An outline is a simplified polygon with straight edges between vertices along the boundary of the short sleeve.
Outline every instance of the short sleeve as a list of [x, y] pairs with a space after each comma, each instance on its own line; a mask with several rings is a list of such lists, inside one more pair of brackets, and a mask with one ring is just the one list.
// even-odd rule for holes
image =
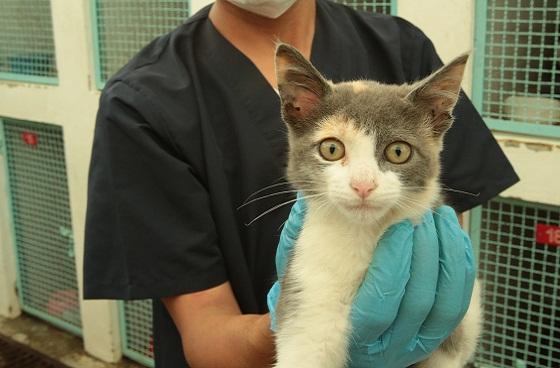
[[[447, 203], [454, 207], [457, 211], [462, 212], [484, 203], [519, 181], [518, 176], [489, 129], [476, 109], [465, 93], [461, 91], [460, 98], [454, 110], [455, 121], [452, 127], [447, 133], [444, 140], [444, 149], [442, 153], [442, 166], [441, 179], [444, 195]], [[399, 18], [403, 37], [401, 37], [403, 61], [403, 65], [409, 81], [419, 80], [444, 65], [431, 42], [419, 29]]]
[[122, 82], [117, 82], [103, 92], [97, 119], [90, 167], [86, 224], [84, 270], [84, 298], [123, 299], [158, 298], [202, 290], [226, 282], [225, 266], [217, 242], [217, 235], [210, 208], [209, 196], [199, 177], [186, 160], [178, 154], [162, 126], [164, 122], [150, 100], [138, 90]]

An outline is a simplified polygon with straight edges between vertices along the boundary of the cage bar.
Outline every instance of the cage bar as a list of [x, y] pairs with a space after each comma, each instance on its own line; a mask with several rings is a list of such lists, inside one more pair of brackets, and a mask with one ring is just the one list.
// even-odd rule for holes
[[23, 310], [78, 335], [81, 334], [81, 323], [78, 287], [76, 275], [72, 229], [62, 128], [56, 125], [30, 122], [12, 119], [0, 119], [1, 136], [6, 155], [9, 190], [8, 196], [11, 206], [17, 264], [18, 293]]
[[560, 339], [560, 247], [554, 244], [542, 243], [536, 230], [539, 224], [558, 230], [557, 239], [560, 243], [560, 207], [505, 198], [495, 198], [482, 207], [475, 210], [471, 220], [473, 243], [478, 248], [479, 276], [482, 282], [484, 315], [483, 337], [476, 358], [476, 367], [495, 367], [508, 368], [520, 366], [527, 367], [560, 367], [560, 351], [557, 346]]
[[57, 73], [50, 4], [50, 0], [1, 0], [0, 5], [0, 79], [49, 84], [57, 84]]

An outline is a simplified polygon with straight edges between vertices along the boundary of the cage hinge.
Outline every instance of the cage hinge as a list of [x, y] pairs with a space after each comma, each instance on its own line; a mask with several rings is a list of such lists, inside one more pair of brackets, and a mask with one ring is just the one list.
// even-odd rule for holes
[[72, 229], [69, 228], [64, 226], [60, 226], [59, 229], [59, 234], [64, 237], [67, 238], [67, 254], [69, 258], [73, 258], [75, 257], [74, 246], [74, 240], [73, 236]]

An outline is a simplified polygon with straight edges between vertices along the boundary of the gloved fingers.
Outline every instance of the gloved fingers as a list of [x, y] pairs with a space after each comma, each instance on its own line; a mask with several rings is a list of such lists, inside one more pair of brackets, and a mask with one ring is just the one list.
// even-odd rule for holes
[[409, 341], [411, 336], [415, 336], [421, 328], [433, 307], [438, 283], [439, 265], [439, 242], [433, 215], [431, 211], [423, 216], [421, 224], [415, 227], [413, 235], [413, 245], [411, 265], [411, 275], [406, 288], [406, 292], [401, 303], [398, 315], [392, 327], [393, 333], [392, 344], [405, 344]]
[[306, 204], [299, 191], [297, 195], [297, 200], [292, 207], [287, 220], [283, 227], [280, 237], [276, 254], [276, 266], [278, 278], [283, 277], [288, 259], [301, 230], [304, 220], [305, 214], [307, 209]]
[[463, 293], [463, 297], [462, 310], [460, 318], [461, 320], [468, 310], [473, 292], [475, 282], [476, 278], [476, 264], [475, 260], [474, 253], [471, 241], [467, 234], [463, 234], [464, 238], [465, 248], [466, 265], [465, 274], [465, 287]]
[[435, 303], [418, 335], [425, 346], [434, 348], [452, 333], [462, 318], [463, 314], [464, 295], [467, 273], [466, 269], [470, 267], [465, 250], [465, 235], [458, 222], [456, 214], [452, 208], [444, 206], [437, 209], [434, 219], [439, 240], [439, 273]]
[[275, 332], [277, 331], [276, 313], [276, 309], [277, 303], [280, 295], [281, 289], [280, 281], [276, 281], [273, 285], [269, 291], [267, 295], [267, 303], [269, 311], [270, 319], [270, 326], [271, 330]]
[[352, 339], [359, 344], [373, 344], [393, 322], [398, 311], [410, 274], [410, 266], [412, 254], [413, 236], [413, 227], [409, 220], [391, 226], [381, 238], [375, 250], [373, 259], [369, 267], [362, 284], [358, 290], [352, 306], [351, 319], [353, 329]]

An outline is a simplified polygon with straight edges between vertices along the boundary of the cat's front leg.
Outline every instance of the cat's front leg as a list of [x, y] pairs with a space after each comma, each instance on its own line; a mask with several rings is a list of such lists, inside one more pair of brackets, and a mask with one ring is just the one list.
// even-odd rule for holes
[[345, 291], [340, 284], [333, 282], [327, 283], [328, 273], [318, 268], [308, 268], [296, 267], [298, 259], [289, 264], [287, 272], [282, 284], [282, 293], [279, 300], [277, 312], [278, 322], [278, 330], [276, 334], [276, 347], [277, 359], [276, 368], [342, 368], [346, 366], [350, 325], [349, 316], [351, 299], [347, 286]]
[[[346, 367], [347, 359], [349, 322], [348, 318], [349, 308], [341, 305], [326, 309], [324, 305], [319, 310], [317, 305], [307, 305], [289, 320], [285, 326], [278, 331], [276, 338], [277, 359], [276, 368], [341, 368]], [[336, 304], [331, 302], [331, 307]], [[310, 314], [309, 311], [316, 311]]]

